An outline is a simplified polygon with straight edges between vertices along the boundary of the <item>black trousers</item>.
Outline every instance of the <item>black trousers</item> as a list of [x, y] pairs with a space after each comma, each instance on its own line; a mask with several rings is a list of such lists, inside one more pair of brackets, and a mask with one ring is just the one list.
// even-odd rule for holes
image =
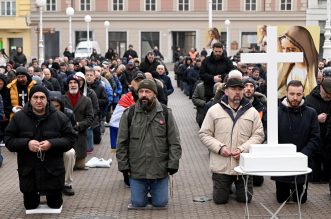
[[[295, 184], [276, 181], [276, 193], [277, 201], [280, 203], [282, 203], [288, 199], [292, 191], [293, 192], [295, 189]], [[297, 187], [297, 191], [295, 191], [292, 195], [292, 199], [294, 202], [298, 202], [297, 197], [297, 192], [300, 200], [300, 197], [303, 191], [303, 187], [304, 183], [299, 184], [298, 182]], [[307, 182], [303, 197], [302, 198], [301, 203], [305, 203], [307, 200], [307, 196], [308, 182]]]
[[[51, 208], [57, 209], [61, 207], [63, 203], [62, 195], [62, 191], [60, 190], [58, 191], [53, 191], [46, 194], [47, 205]], [[23, 193], [24, 203], [26, 210], [36, 209], [39, 206], [40, 202], [40, 194], [38, 193]]]

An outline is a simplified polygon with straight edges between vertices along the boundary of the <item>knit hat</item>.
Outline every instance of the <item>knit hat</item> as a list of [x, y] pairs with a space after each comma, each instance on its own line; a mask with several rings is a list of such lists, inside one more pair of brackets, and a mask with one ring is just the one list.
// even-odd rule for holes
[[239, 87], [244, 88], [244, 85], [241, 79], [235, 78], [232, 78], [228, 79], [228, 80], [224, 87], [226, 88], [231, 87]]
[[250, 78], [246, 78], [248, 79], [244, 80], [243, 85], [244, 83], [244, 86], [248, 83], [254, 84], [253, 85], [255, 89], [257, 85], [255, 80], [249, 77]]
[[141, 81], [138, 86], [138, 90], [136, 91], [138, 91], [142, 88], [148, 89], [153, 91], [156, 95], [158, 93], [157, 91], [157, 87], [155, 82], [153, 80], [145, 79]]
[[31, 96], [32, 97], [34, 93], [39, 92], [41, 92], [45, 94], [48, 101], [49, 99], [49, 92], [46, 87], [45, 87], [41, 85], [36, 85], [32, 87], [29, 94], [29, 100], [31, 100]]
[[73, 74], [72, 74], [68, 76], [67, 81], [67, 83], [68, 85], [71, 80], [75, 80], [78, 84], [79, 85], [80, 84], [78, 76], [77, 76]]
[[27, 76], [28, 78], [29, 74], [27, 73], [27, 69], [24, 67], [20, 67], [16, 68], [16, 76], [21, 75]]

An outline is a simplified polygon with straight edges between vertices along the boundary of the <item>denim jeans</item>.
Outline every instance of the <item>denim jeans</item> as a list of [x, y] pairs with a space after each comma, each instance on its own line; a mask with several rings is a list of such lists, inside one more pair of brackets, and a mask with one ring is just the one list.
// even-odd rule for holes
[[87, 151], [91, 151], [89, 152], [93, 151], [94, 147], [93, 142], [93, 130], [90, 126], [87, 130]]
[[133, 207], [144, 207], [146, 206], [148, 202], [148, 197], [147, 195], [149, 192], [152, 197], [152, 205], [155, 207], [164, 207], [167, 205], [168, 201], [168, 176], [164, 177], [166, 178], [158, 179], [135, 179], [131, 177], [130, 178], [131, 198], [131, 202]]

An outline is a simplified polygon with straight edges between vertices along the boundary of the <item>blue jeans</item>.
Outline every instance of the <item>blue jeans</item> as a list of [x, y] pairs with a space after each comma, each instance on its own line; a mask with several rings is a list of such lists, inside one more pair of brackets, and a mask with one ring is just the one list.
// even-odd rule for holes
[[168, 176], [164, 177], [166, 178], [158, 179], [135, 179], [131, 177], [130, 178], [131, 198], [131, 202], [133, 207], [144, 207], [148, 204], [148, 199], [147, 195], [149, 191], [152, 197], [152, 205], [155, 207], [164, 207], [167, 205], [168, 201]]
[[87, 130], [87, 151], [91, 151], [89, 152], [93, 151], [94, 147], [93, 142], [93, 130], [90, 126]]

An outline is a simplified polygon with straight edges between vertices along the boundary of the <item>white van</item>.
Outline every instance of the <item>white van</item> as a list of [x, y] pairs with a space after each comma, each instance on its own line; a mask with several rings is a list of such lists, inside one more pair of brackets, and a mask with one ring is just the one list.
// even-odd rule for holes
[[[100, 47], [97, 41], [81, 41], [77, 46], [75, 52], [75, 58], [83, 58], [90, 57], [90, 56], [92, 53], [93, 49], [96, 49], [97, 53], [100, 54], [101, 54], [101, 52]], [[90, 48], [90, 51], [88, 51], [89, 49], [87, 48]]]

